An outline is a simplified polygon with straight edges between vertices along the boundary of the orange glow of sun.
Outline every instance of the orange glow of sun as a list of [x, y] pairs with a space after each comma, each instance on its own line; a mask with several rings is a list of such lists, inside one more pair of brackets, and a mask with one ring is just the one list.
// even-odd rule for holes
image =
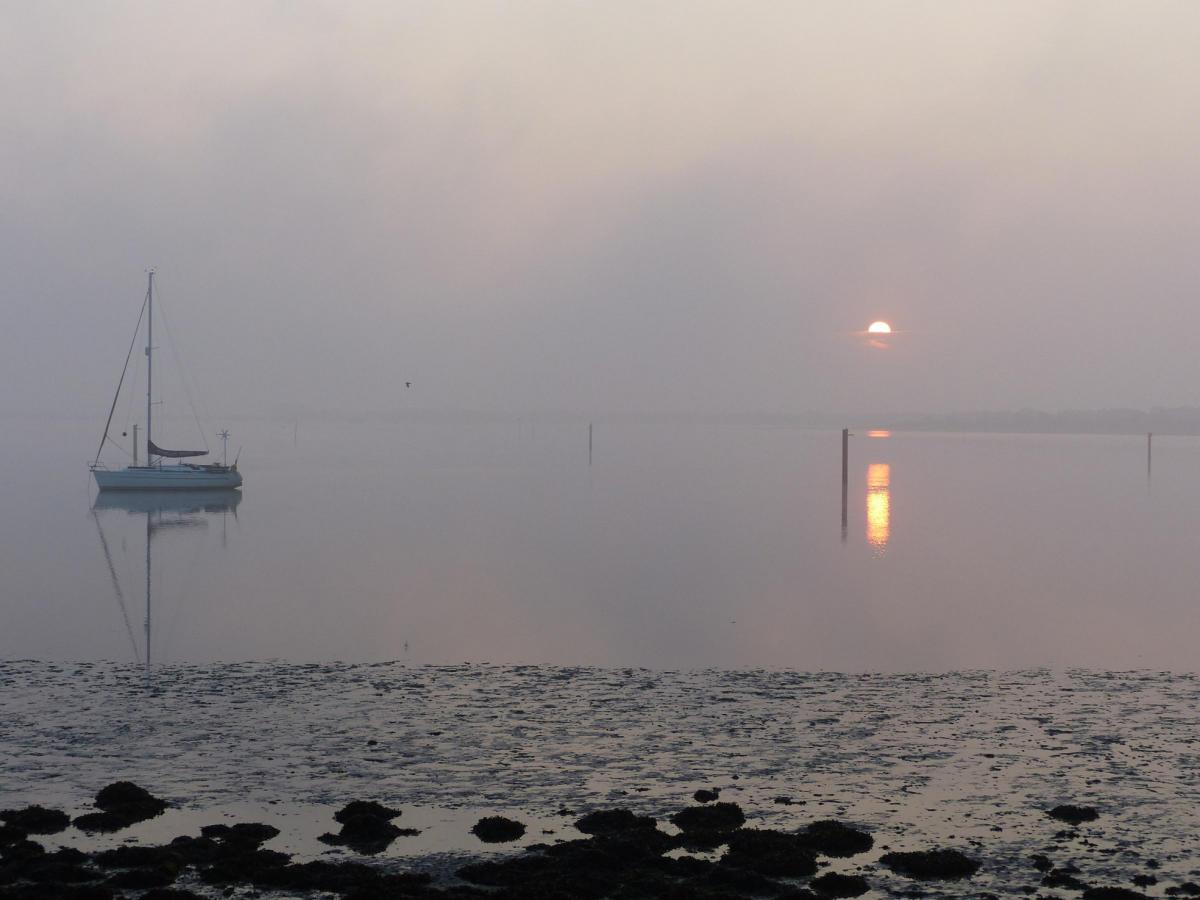
[[892, 327], [886, 322], [881, 320], [871, 323], [867, 330], [868, 333], [873, 334], [890, 334], [892, 331]]

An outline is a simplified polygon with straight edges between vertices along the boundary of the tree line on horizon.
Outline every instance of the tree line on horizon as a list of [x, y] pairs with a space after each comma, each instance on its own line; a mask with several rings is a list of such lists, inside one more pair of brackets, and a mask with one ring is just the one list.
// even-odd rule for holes
[[866, 420], [866, 425], [900, 430], [953, 431], [990, 431], [1050, 433], [1142, 434], [1146, 433], [1200, 435], [1200, 407], [1155, 407], [1148, 410], [1125, 408], [1050, 411], [1027, 409], [1008, 411], [980, 411], [937, 414], [907, 414], [883, 416]]

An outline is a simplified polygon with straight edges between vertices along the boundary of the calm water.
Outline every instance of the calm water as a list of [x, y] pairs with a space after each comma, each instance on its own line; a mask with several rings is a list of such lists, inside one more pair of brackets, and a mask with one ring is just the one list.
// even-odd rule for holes
[[[161, 841], [218, 820], [266, 820], [284, 831], [270, 846], [307, 858], [349, 855], [315, 841], [344, 801], [363, 796], [404, 808], [403, 824], [423, 830], [390, 846], [383, 862], [452, 869], [454, 855], [490, 852], [469, 831], [477, 816], [502, 811], [530, 824], [526, 842], [570, 838], [578, 812], [621, 804], [661, 818], [687, 804], [697, 787], [718, 786], [757, 825], [791, 828], [832, 815], [874, 831], [877, 850], [834, 866], [867, 873], [875, 900], [912, 887], [873, 863], [882, 850], [958, 846], [985, 862], [969, 888], [1009, 896], [1038, 881], [1028, 854], [1053, 846], [1055, 859], [1075, 861], [1089, 880], [1125, 884], [1157, 859], [1158, 891], [1198, 875], [1193, 847], [1199, 797], [1196, 570], [1200, 565], [1200, 440], [1157, 439], [1152, 479], [1147, 477], [1144, 438], [856, 434], [843, 533], [839, 434], [739, 427], [600, 425], [589, 468], [586, 426], [462, 425], [234, 427], [248, 484], [242, 494], [178, 498], [97, 497], [81, 461], [94, 436], [90, 424], [32, 428], [11, 422], [0, 450], [8, 479], [0, 527], [0, 809], [38, 801], [81, 813], [102, 784], [131, 777], [173, 803], [168, 814], [104, 841]], [[1070, 839], [1044, 810], [1063, 801], [1097, 805], [1102, 818]], [[147, 546], [150, 552], [150, 669], [145, 669]], [[98, 845], [71, 828], [50, 842]], [[963, 895], [952, 885], [924, 888], [932, 898]]]
[[1153, 477], [1147, 477], [1145, 439], [1139, 437], [857, 434], [852, 440], [846, 531], [841, 532], [840, 435], [779, 428], [598, 424], [589, 468], [586, 425], [507, 424], [463, 425], [233, 425], [247, 482], [242, 497], [159, 505], [97, 498], [83, 464], [95, 440], [93, 422], [52, 426], [10, 420], [0, 450], [8, 478], [0, 519], [0, 659], [135, 661], [145, 656], [146, 542], [151, 541], [151, 658], [155, 665], [233, 660], [463, 662], [480, 663], [895, 672], [1082, 667], [1196, 670], [1200, 557], [1200, 440], [1156, 437]]

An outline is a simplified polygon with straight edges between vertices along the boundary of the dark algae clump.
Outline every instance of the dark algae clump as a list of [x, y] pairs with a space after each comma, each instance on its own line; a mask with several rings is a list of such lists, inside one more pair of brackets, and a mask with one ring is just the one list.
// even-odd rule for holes
[[513, 841], [518, 839], [524, 835], [526, 827], [523, 823], [501, 816], [482, 817], [471, 830], [482, 841], [489, 843], [497, 843]]
[[1095, 821], [1099, 816], [1098, 811], [1092, 807], [1063, 804], [1055, 807], [1047, 812], [1050, 817], [1074, 825]]
[[391, 808], [374, 801], [355, 800], [350, 802], [333, 816], [336, 821], [343, 824], [355, 819], [364, 817], [377, 819], [390, 820], [401, 816], [401, 810]]
[[264, 823], [237, 823], [233, 825], [220, 824], [204, 826], [200, 829], [202, 836], [220, 840], [230, 843], [240, 843], [250, 846], [255, 847], [275, 837], [280, 833], [278, 828]]
[[725, 832], [741, 827], [745, 822], [744, 813], [737, 804], [729, 802], [717, 802], [710, 805], [687, 807], [671, 817], [671, 822], [683, 832], [709, 831], [714, 832]]
[[923, 880], [956, 880], [973, 876], [982, 867], [979, 862], [954, 849], [936, 849], [938, 850], [907, 852], [891, 852], [883, 855], [880, 859], [881, 864], [900, 874]]
[[348, 846], [356, 852], [366, 855], [378, 854], [390, 845], [394, 839], [400, 836], [420, 834], [417, 829], [403, 829], [393, 824], [391, 820], [401, 815], [401, 811], [384, 806], [374, 801], [355, 800], [349, 803], [335, 814], [333, 818], [342, 825], [338, 834], [324, 833], [317, 839], [327, 844]]
[[160, 815], [167, 807], [167, 803], [151, 794], [143, 788], [129, 781], [120, 781], [109, 785], [98, 792], [94, 804], [101, 812], [81, 815], [74, 820], [74, 826], [85, 831], [109, 832], [119, 830]]
[[[28, 834], [54, 834], [65, 830], [70, 824], [70, 817], [64, 812], [35, 805], [19, 810], [7, 810], [0, 813], [0, 818], [11, 830], [6, 833], [11, 837], [21, 832]], [[4, 837], [0, 835], [0, 845], [5, 842]]]
[[[1148, 896], [1130, 887], [1090, 885], [1076, 864], [1027, 849], [1019, 856], [1000, 857], [992, 876], [1005, 874], [1003, 866], [1014, 863], [1029, 880], [993, 894], [969, 890], [968, 885], [900, 883], [892, 874], [922, 881], [955, 881], [976, 875], [983, 862], [951, 848], [884, 853], [878, 863], [838, 872], [825, 858], [844, 859], [872, 850], [876, 841], [866, 830], [831, 819], [814, 821], [794, 831], [745, 827], [746, 816], [737, 804], [714, 802], [682, 809], [670, 818], [681, 830], [659, 828], [655, 819], [625, 807], [591, 811], [574, 822], [584, 837], [460, 858], [438, 873], [398, 870], [399, 859], [381, 863], [360, 857], [295, 862], [291, 854], [263, 847], [280, 833], [273, 824], [257, 822], [211, 824], [159, 846], [128, 844], [91, 853], [72, 848], [49, 850], [9, 823], [0, 835], [0, 900], [191, 900], [195, 898], [322, 895], [334, 900], [681, 900], [805, 900], [860, 897], [873, 891], [899, 897], [942, 896], [1063, 896], [1065, 890], [1084, 900], [1140, 900]], [[321, 839], [363, 855], [377, 853], [393, 839], [400, 810], [372, 801], [355, 800], [333, 814], [342, 832]], [[490, 844], [524, 837], [526, 825], [500, 815], [481, 818], [470, 831]], [[1121, 878], [1108, 869], [1103, 880], [1153, 886], [1162, 872], [1156, 861], [1132, 855], [1143, 871]], [[1177, 886], [1158, 885], [1156, 896], [1197, 896], [1200, 888], [1187, 881]], [[712, 853], [691, 854], [695, 846]]]
[[870, 885], [864, 877], [856, 875], [849, 875], [830, 872], [813, 879], [810, 886], [822, 896], [827, 897], [843, 898], [858, 897], [870, 890]]
[[170, 862], [183, 863], [183, 857], [169, 848], [137, 845], [124, 845], [113, 849], [100, 852], [93, 856], [93, 863], [104, 868], [123, 869], [151, 867]]
[[600, 810], [585, 815], [575, 822], [575, 827], [583, 833], [592, 835], [611, 834], [633, 829], [656, 828], [656, 820], [651, 817], [638, 816], [627, 808], [616, 808], [609, 810]]
[[834, 820], [821, 820], [809, 824], [800, 834], [806, 844], [816, 851], [831, 857], [847, 857], [868, 851], [874, 846], [874, 840], [869, 834]]
[[748, 869], [764, 875], [776, 877], [802, 877], [814, 874], [817, 870], [816, 856], [812, 849], [800, 836], [775, 831], [752, 829], [740, 829], [729, 834], [727, 852], [721, 861], [726, 865]]
[[139, 817], [139, 820], [150, 818], [163, 812], [167, 806], [166, 802], [153, 796], [149, 791], [131, 782], [121, 781], [109, 785], [99, 791], [93, 804], [103, 811]]

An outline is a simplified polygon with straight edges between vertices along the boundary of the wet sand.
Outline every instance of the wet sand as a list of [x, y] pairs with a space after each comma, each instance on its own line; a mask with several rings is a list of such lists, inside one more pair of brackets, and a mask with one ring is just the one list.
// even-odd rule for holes
[[[279, 829], [261, 848], [290, 855], [291, 863], [361, 861], [390, 872], [428, 872], [441, 889], [465, 884], [454, 876], [466, 862], [538, 854], [535, 845], [585, 839], [573, 824], [586, 812], [620, 807], [657, 819], [664, 858], [694, 855], [711, 867], [728, 844], [690, 851], [669, 820], [705, 788], [744, 811], [746, 828], [794, 835], [821, 820], [835, 820], [872, 835], [873, 849], [846, 859], [817, 856], [818, 872], [864, 876], [872, 898], [921, 890], [925, 896], [1075, 895], [1069, 884], [1124, 887], [1155, 897], [1200, 878], [1193, 837], [1197, 830], [1196, 678], [1166, 673], [1021, 672], [905, 676], [703, 671], [691, 673], [534, 667], [252, 664], [164, 668], [146, 677], [132, 666], [0, 662], [0, 810], [38, 803], [75, 817], [90, 811], [96, 790], [117, 779], [135, 780], [171, 805], [162, 815], [107, 836], [87, 835], [73, 827], [37, 840], [52, 852], [63, 845], [92, 853], [124, 844], [160, 845], [209, 825], [259, 821]], [[412, 830], [369, 857], [317, 839], [339, 827], [333, 814], [352, 799], [376, 800], [402, 812], [394, 825]], [[981, 864], [975, 876], [953, 883], [917, 881], [880, 862], [885, 853], [955, 848]], [[512, 843], [486, 844], [470, 830], [480, 818], [498, 815], [522, 822], [526, 832]], [[1046, 814], [1066, 802], [1096, 808], [1097, 820], [1070, 826]], [[811, 883], [807, 877], [781, 881], [791, 891]], [[1034, 867], [1038, 854], [1049, 858], [1047, 872]]]

